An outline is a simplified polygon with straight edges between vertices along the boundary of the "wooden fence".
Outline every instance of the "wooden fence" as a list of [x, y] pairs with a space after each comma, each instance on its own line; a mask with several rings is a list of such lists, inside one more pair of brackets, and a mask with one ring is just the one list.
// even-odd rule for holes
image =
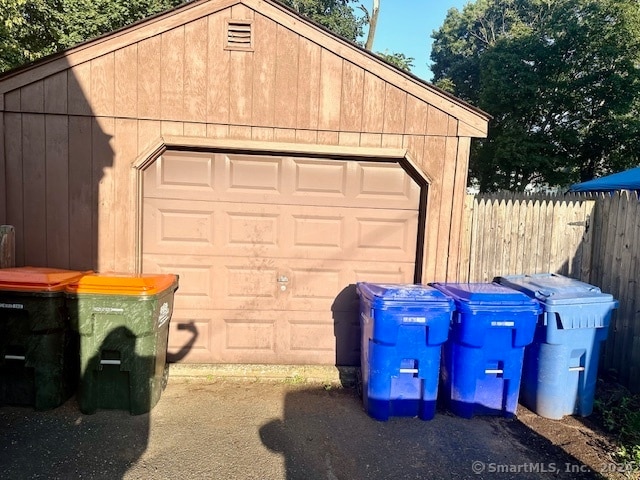
[[624, 192], [613, 195], [583, 196], [530, 196], [507, 194], [480, 196], [469, 195], [466, 200], [459, 277], [459, 281], [486, 282], [498, 275], [555, 272], [599, 286], [605, 292], [613, 294], [621, 305], [614, 314], [602, 358], [602, 369], [616, 373], [618, 380], [634, 391], [640, 391], [640, 284], [635, 280], [640, 271], [640, 201], [635, 193]]

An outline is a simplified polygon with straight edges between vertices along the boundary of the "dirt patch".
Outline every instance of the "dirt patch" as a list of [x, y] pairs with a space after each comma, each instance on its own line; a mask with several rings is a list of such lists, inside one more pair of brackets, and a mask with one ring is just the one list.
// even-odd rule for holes
[[598, 473], [604, 478], [612, 480], [635, 479], [639, 478], [637, 472], [633, 472], [630, 465], [616, 463], [614, 456], [618, 448], [616, 440], [597, 423], [597, 419], [567, 416], [560, 420], [552, 420], [541, 417], [520, 405], [518, 409], [518, 418], [519, 422], [549, 441], [551, 445], [559, 447], [594, 472]]

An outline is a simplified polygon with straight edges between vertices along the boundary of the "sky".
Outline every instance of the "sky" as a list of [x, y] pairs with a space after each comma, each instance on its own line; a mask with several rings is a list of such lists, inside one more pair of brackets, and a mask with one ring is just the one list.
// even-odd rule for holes
[[[374, 52], [403, 53], [408, 57], [414, 57], [412, 73], [425, 80], [431, 81], [432, 76], [430, 69], [431, 33], [443, 24], [447, 11], [454, 7], [460, 10], [470, 0], [380, 0], [380, 10], [373, 48]], [[370, 11], [372, 2], [371, 0], [360, 0]]]

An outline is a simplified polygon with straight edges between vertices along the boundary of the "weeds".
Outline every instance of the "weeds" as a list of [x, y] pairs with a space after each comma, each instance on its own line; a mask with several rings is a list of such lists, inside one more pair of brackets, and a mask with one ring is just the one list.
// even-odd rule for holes
[[640, 473], [640, 394], [633, 395], [622, 386], [607, 384], [603, 381], [599, 381], [598, 389], [594, 403], [594, 409], [605, 429], [614, 434], [620, 445], [619, 449], [615, 454], [615, 461], [633, 466], [635, 472]]

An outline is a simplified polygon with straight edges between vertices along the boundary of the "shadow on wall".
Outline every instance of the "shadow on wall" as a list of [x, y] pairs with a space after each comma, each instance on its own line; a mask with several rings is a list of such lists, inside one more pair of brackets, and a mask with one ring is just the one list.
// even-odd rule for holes
[[331, 308], [334, 325], [335, 347], [336, 354], [335, 365], [339, 372], [340, 378], [342, 385], [348, 387], [353, 386], [355, 381], [354, 367], [360, 367], [360, 351], [361, 333], [359, 315], [359, 297], [357, 293], [355, 284], [350, 284], [341, 291], [336, 297]]
[[[360, 400], [352, 389], [325, 390], [319, 387], [291, 391], [286, 395], [283, 416], [260, 427], [260, 437], [265, 447], [284, 456], [287, 480], [305, 480], [311, 478], [352, 479], [480, 478], [482, 472], [473, 468], [484, 468], [487, 475], [498, 478], [500, 474], [489, 471], [497, 465], [540, 465], [540, 472], [523, 471], [516, 476], [525, 479], [594, 479], [599, 477], [583, 468], [582, 464], [546, 439], [519, 422], [497, 417], [479, 417], [469, 420], [449, 415], [437, 414], [433, 420], [425, 422], [415, 418], [393, 418], [387, 422], [379, 422], [370, 418], [363, 412]], [[573, 472], [564, 472], [567, 463], [573, 467]]]
[[[116, 258], [100, 258], [107, 252], [117, 255], [120, 232], [116, 219], [118, 203], [130, 198], [130, 172], [114, 164], [116, 153], [111, 142], [120, 127], [118, 119], [105, 116], [97, 117], [82, 90], [90, 78], [76, 78], [75, 73], [92, 69], [69, 69], [43, 80], [45, 88], [35, 89], [30, 85], [6, 94], [3, 113], [6, 181], [6, 216], [0, 221], [16, 227], [16, 266], [30, 265], [84, 271], [114, 268]], [[95, 345], [83, 353], [82, 363], [91, 365], [82, 381], [85, 389], [81, 406], [75, 398], [52, 410], [21, 415], [19, 411], [32, 406], [10, 407], [1, 414], [8, 420], [0, 422], [3, 447], [0, 451], [0, 463], [7, 478], [35, 478], [55, 476], [59, 478], [121, 478], [147, 447], [149, 432], [149, 414], [131, 416], [129, 410], [102, 411], [95, 415], [83, 415], [80, 410], [90, 413], [105, 407], [120, 408], [132, 398], [123, 381], [102, 383], [103, 376], [125, 377], [133, 374], [136, 369], [124, 370], [128, 362], [151, 369], [155, 358], [137, 357], [136, 339], [126, 327], [119, 327], [105, 338], [94, 337]], [[148, 410], [156, 391], [141, 379], [141, 390], [135, 393], [138, 410]], [[112, 418], [123, 416], [131, 417], [125, 429], [113, 429]], [[109, 357], [122, 348], [132, 353], [128, 359]], [[81, 314], [74, 305], [68, 316], [78, 318]], [[69, 355], [79, 357], [77, 341]], [[119, 164], [128, 166], [133, 159], [121, 158]], [[66, 342], [76, 342], [71, 334]]]

